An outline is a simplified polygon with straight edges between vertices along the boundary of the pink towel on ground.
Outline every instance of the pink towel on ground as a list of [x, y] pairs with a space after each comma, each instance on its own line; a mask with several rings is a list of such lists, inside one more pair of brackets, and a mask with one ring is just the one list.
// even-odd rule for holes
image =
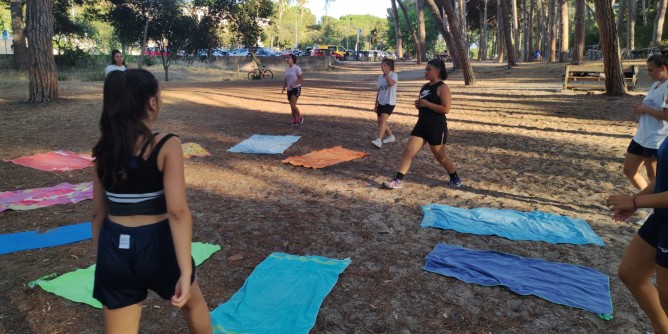
[[4, 192], [0, 192], [0, 212], [10, 209], [15, 210], [28, 210], [60, 204], [76, 203], [88, 199], [92, 199], [93, 195], [93, 186], [92, 182], [87, 182], [76, 184], [62, 183], [56, 186]]
[[293, 164], [291, 165], [302, 166], [316, 169], [325, 167], [363, 157], [368, 155], [367, 153], [345, 149], [340, 146], [335, 147], [312, 152], [302, 156], [297, 156], [289, 157], [281, 162]]
[[183, 153], [183, 157], [186, 159], [193, 157], [204, 157], [212, 155], [205, 149], [200, 145], [196, 143], [183, 143], [182, 145]]
[[46, 171], [54, 171], [61, 172], [84, 168], [93, 166], [93, 159], [90, 155], [78, 154], [70, 151], [60, 150], [37, 155], [21, 157], [13, 160], [4, 160], [24, 166]]

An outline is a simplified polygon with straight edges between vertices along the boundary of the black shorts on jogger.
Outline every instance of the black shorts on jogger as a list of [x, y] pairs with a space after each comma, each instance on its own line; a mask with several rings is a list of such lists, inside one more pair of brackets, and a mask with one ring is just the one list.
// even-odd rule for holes
[[300, 86], [298, 87], [297, 87], [287, 91], [287, 98], [289, 102], [292, 96], [299, 97], [301, 94], [301, 86]]
[[431, 120], [419, 118], [417, 123], [411, 133], [411, 136], [414, 136], [422, 138], [427, 141], [429, 145], [433, 146], [445, 144], [447, 141], [447, 122], [435, 120]]
[[[107, 219], [103, 224], [99, 237], [93, 296], [109, 309], [116, 309], [132, 305], [143, 301], [147, 296], [148, 289], [153, 290], [166, 300], [173, 296], [180, 274], [169, 224], [167, 220], [148, 225], [136, 227], [128, 227], [111, 222]], [[195, 264], [191, 257], [192, 267], [191, 285], [195, 278]]]

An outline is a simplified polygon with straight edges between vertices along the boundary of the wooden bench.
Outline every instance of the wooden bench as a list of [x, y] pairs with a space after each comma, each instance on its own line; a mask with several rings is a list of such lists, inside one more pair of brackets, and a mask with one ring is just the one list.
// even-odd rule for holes
[[[567, 65], [565, 69], [565, 73], [563, 77], [563, 89], [582, 90], [605, 90], [605, 78], [604, 69], [602, 64], [591, 64], [589, 65]], [[625, 82], [629, 90], [634, 90], [636, 86], [639, 69], [637, 65], [622, 65], [622, 69], [625, 77]]]

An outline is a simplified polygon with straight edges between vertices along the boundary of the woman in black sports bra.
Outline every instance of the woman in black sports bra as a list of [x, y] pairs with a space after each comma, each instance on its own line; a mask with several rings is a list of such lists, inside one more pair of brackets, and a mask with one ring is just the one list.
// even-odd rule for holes
[[445, 145], [447, 138], [447, 121], [445, 115], [449, 113], [451, 102], [451, 94], [447, 85], [443, 81], [448, 77], [443, 60], [433, 59], [428, 62], [425, 69], [425, 78], [430, 81], [422, 87], [418, 98], [415, 102], [415, 106], [419, 111], [419, 117], [404, 150], [398, 170], [394, 178], [382, 183], [384, 188], [393, 189], [401, 188], [403, 178], [408, 171], [413, 158], [427, 142], [435, 158], [445, 169], [451, 178], [446, 184], [453, 188], [460, 188], [462, 184], [461, 180], [457, 174], [455, 166], [452, 160], [445, 150]]
[[212, 329], [208, 307], [195, 278], [194, 263], [191, 256], [192, 220], [186, 199], [183, 154], [180, 139], [172, 134], [153, 134], [150, 128], [161, 112], [162, 102], [158, 80], [149, 72], [138, 68], [125, 71], [113, 71], [105, 78], [102, 114], [100, 120], [101, 137], [93, 149], [95, 161], [93, 207], [93, 242], [97, 255], [93, 296], [104, 305], [105, 333], [138, 333], [143, 300], [147, 297], [148, 290], [153, 290], [176, 307], [181, 308], [192, 333], [211, 333]]

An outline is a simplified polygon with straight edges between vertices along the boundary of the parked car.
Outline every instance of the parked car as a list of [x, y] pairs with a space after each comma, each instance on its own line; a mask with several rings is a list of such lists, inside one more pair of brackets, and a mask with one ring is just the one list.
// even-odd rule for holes
[[[146, 56], [152, 57], [153, 56], [160, 56], [161, 54], [158, 48], [154, 47], [148, 47], [143, 50], [143, 54]], [[165, 50], [162, 54], [163, 56], [167, 57], [170, 55], [169, 54], [168, 50]]]
[[236, 49], [232, 50], [229, 52], [229, 56], [247, 56], [248, 54], [248, 49], [240, 48], [241, 49]]

